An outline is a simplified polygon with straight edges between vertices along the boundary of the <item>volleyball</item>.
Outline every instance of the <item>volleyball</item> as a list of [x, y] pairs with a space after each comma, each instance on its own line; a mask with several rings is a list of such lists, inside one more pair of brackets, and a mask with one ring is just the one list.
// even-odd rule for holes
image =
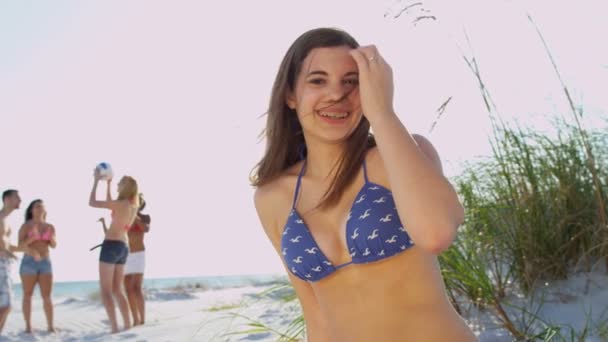
[[105, 180], [109, 179], [113, 177], [113, 172], [110, 164], [106, 162], [101, 162], [96, 166], [96, 170], [99, 174], [100, 175], [100, 179]]

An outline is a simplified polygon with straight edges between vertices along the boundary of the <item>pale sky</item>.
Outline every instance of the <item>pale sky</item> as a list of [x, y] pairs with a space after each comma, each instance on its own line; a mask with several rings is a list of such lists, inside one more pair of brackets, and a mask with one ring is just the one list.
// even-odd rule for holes
[[[526, 13], [531, 13], [543, 33], [576, 100], [589, 112], [587, 125], [598, 125], [608, 106], [608, 46], [602, 42], [608, 34], [608, 27], [600, 1], [563, 2], [486, 0], [482, 1], [426, 1], [425, 8], [438, 18], [412, 25], [414, 13], [394, 19], [389, 15], [410, 2], [404, 1], [242, 1], [220, 2], [186, 1], [0, 1], [0, 135], [2, 142], [0, 189], [17, 188], [23, 199], [22, 208], [10, 216], [14, 243], [28, 203], [37, 197], [46, 201], [48, 220], [58, 228], [58, 248], [51, 253], [56, 281], [97, 279], [99, 249], [92, 253], [87, 250], [104, 239], [97, 218], [110, 215], [107, 211], [87, 207], [93, 168], [100, 160], [112, 163], [117, 179], [126, 173], [137, 178], [148, 203], [147, 212], [152, 218], [151, 232], [147, 237], [147, 277], [173, 277], [233, 274], [283, 273], [280, 261], [264, 234], [255, 213], [248, 177], [250, 170], [261, 157], [264, 145], [257, 138], [265, 123], [264, 114], [275, 73], [287, 48], [303, 31], [320, 26], [342, 27], [364, 45], [375, 43], [394, 71], [396, 110], [409, 131], [428, 135], [443, 158], [447, 174], [455, 174], [457, 163], [488, 152], [488, 119], [473, 75], [468, 71], [457, 46], [469, 53], [462, 33], [465, 26], [482, 71], [501, 113], [523, 123], [546, 127], [548, 114], [569, 112], [557, 79]], [[454, 97], [433, 133], [427, 134], [439, 105], [450, 96]]]

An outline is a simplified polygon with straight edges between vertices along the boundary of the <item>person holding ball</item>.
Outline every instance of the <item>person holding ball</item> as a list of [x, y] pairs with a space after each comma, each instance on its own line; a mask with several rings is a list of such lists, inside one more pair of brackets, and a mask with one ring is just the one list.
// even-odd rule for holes
[[[140, 207], [136, 218], [131, 228], [128, 233], [129, 253], [125, 266], [125, 279], [124, 283], [133, 319], [133, 326], [142, 325], [145, 323], [145, 297], [143, 291], [143, 281], [145, 265], [145, 251], [144, 238], [145, 234], [149, 232], [151, 219], [149, 215], [142, 213], [146, 205], [143, 194], [139, 193]], [[97, 222], [101, 222], [105, 234], [108, 229], [105, 218], [101, 217]]]
[[[111, 210], [111, 223], [105, 234], [105, 238], [101, 246], [99, 268], [101, 295], [111, 326], [112, 333], [118, 333], [118, 328], [114, 303], [115, 298], [124, 321], [124, 330], [130, 329], [131, 325], [128, 302], [123, 289], [125, 263], [129, 252], [127, 233], [135, 220], [139, 208], [138, 185], [135, 179], [129, 176], [123, 176], [117, 186], [118, 198], [113, 200], [111, 194], [112, 173], [104, 173], [103, 168], [96, 167], [94, 173], [94, 183], [90, 194], [89, 205], [95, 208], [103, 208]], [[97, 185], [102, 178], [107, 181], [106, 200], [96, 200]]]

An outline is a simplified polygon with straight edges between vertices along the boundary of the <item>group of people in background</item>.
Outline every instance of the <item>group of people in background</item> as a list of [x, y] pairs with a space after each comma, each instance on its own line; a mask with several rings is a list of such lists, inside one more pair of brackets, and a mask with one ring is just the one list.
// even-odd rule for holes
[[[103, 208], [111, 210], [111, 220], [109, 226], [103, 217], [98, 220], [102, 224], [104, 235], [103, 243], [93, 248], [101, 247], [99, 259], [99, 275], [101, 298], [108, 316], [112, 333], [119, 332], [115, 310], [115, 300], [123, 317], [125, 331], [133, 326], [145, 324], [145, 300], [143, 292], [143, 278], [145, 266], [145, 252], [144, 237], [150, 228], [150, 216], [142, 213], [146, 203], [135, 179], [129, 176], [123, 176], [117, 185], [118, 197], [113, 200], [111, 192], [112, 178], [106, 179], [107, 187], [105, 200], [96, 200], [97, 185], [102, 178], [96, 169], [94, 175], [94, 183], [89, 200], [89, 206], [96, 208]], [[27, 206], [24, 222], [17, 233], [18, 241], [17, 245], [11, 244], [12, 229], [7, 221], [8, 216], [20, 207], [21, 199], [18, 190], [10, 189], [2, 193], [2, 209], [0, 209], [0, 335], [13, 303], [13, 295], [11, 275], [11, 263], [18, 258], [15, 253], [23, 253], [19, 270], [23, 292], [22, 307], [26, 333], [32, 333], [31, 315], [32, 307], [32, 298], [36, 284], [40, 288], [48, 331], [55, 332], [52, 297], [53, 281], [53, 272], [49, 249], [57, 247], [56, 230], [54, 225], [46, 221], [47, 212], [43, 200], [35, 199]]]

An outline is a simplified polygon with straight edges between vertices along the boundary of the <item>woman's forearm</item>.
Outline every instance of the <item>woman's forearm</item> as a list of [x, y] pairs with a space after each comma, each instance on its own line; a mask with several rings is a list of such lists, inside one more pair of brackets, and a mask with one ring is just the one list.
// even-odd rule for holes
[[89, 200], [89, 204], [91, 207], [96, 200], [96, 195], [98, 182], [99, 181], [95, 180], [91, 191]]
[[[407, 130], [396, 115], [392, 114], [384, 117], [381, 121], [373, 123], [372, 127], [380, 154], [385, 166], [388, 178], [394, 197], [397, 210], [409, 235], [416, 244], [436, 254], [447, 248], [451, 244], [457, 228], [461, 223], [463, 210], [455, 191], [447, 179], [443, 176], [440, 163], [432, 145], [424, 139], [415, 139]], [[418, 146], [423, 144], [427, 146]]]

